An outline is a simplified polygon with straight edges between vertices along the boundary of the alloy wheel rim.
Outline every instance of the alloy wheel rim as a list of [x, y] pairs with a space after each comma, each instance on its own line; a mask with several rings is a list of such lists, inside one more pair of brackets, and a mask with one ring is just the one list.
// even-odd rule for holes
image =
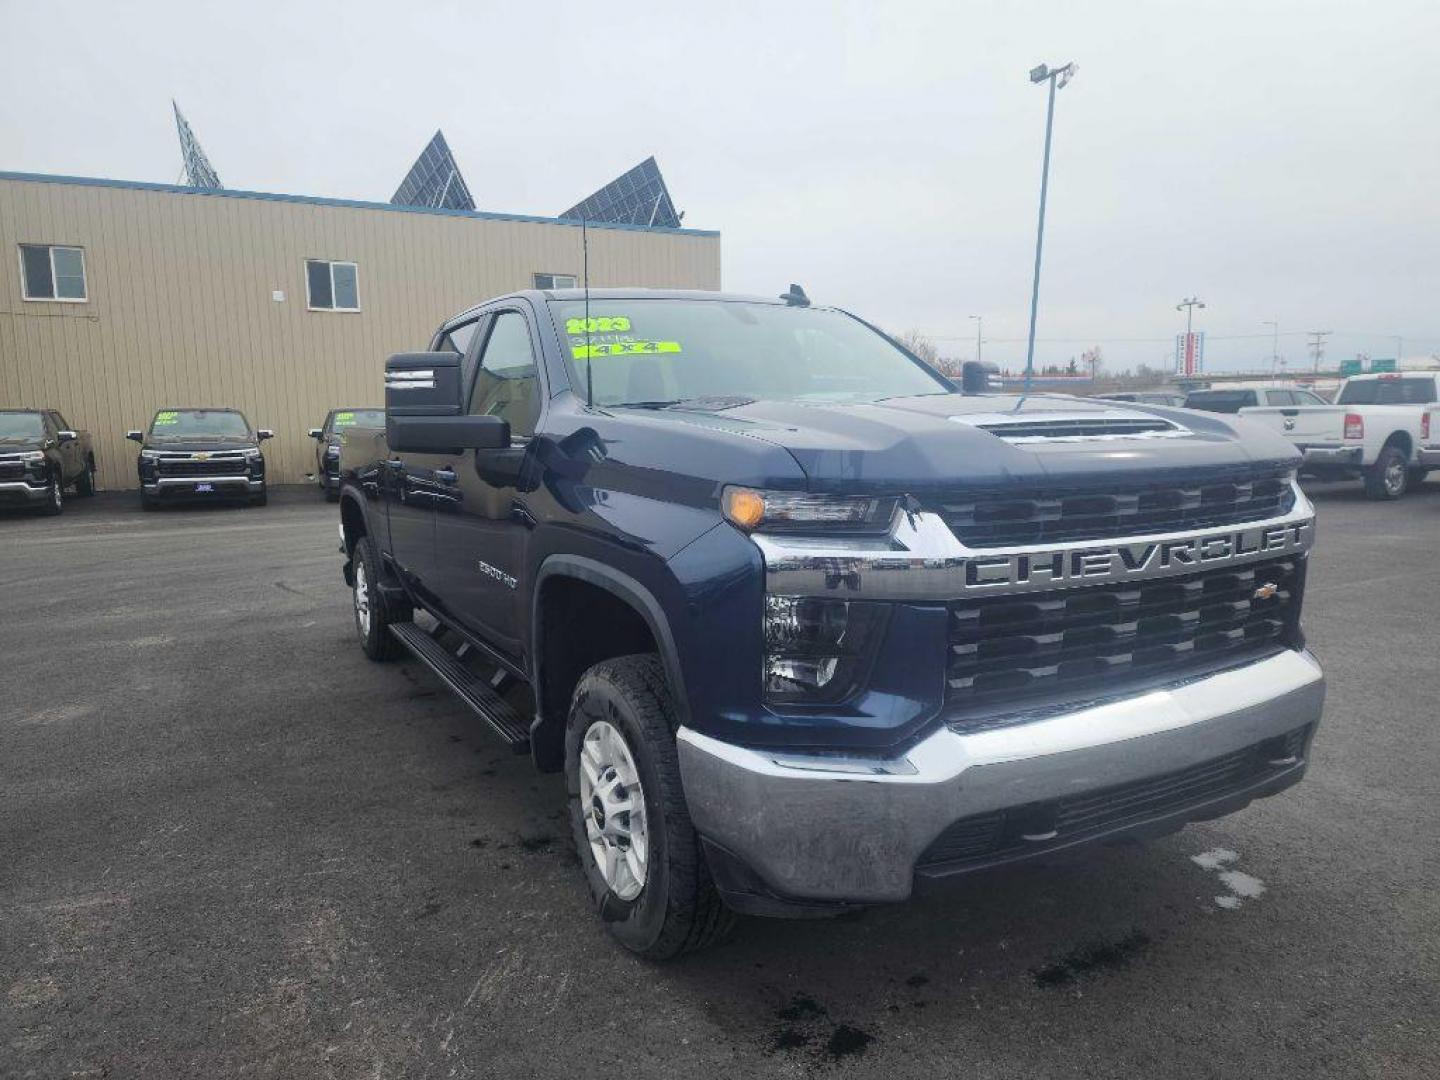
[[581, 745], [578, 764], [580, 800], [588, 842], [597, 867], [607, 886], [622, 900], [634, 900], [644, 888], [647, 879], [649, 847], [647, 814], [639, 772], [625, 739], [613, 723], [599, 719], [587, 729]]
[[52, 499], [53, 505], [57, 508], [63, 507], [63, 490], [59, 480], [52, 481]]
[[1403, 486], [1405, 467], [1403, 463], [1396, 461], [1387, 466], [1386, 479], [1387, 487], [1392, 494], [1399, 492]]
[[355, 569], [354, 603], [357, 628], [362, 638], [368, 637], [371, 617], [368, 590], [368, 581], [363, 562], [357, 562]]

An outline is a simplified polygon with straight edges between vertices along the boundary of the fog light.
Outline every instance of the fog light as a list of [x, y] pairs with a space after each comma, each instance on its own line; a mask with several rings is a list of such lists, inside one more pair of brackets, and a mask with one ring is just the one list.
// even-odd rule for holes
[[764, 689], [767, 700], [777, 703], [834, 703], [853, 693], [863, 677], [887, 609], [884, 605], [807, 597], [767, 596], [764, 617], [765, 658]]

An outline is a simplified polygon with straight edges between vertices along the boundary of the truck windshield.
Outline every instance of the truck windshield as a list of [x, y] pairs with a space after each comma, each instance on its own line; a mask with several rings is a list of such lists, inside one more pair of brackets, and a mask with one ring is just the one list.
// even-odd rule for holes
[[32, 412], [0, 412], [0, 439], [31, 438], [43, 438], [44, 432], [41, 414]]
[[373, 427], [385, 427], [385, 415], [383, 409], [356, 409], [338, 411], [333, 414], [332, 428], [336, 431], [356, 426]]
[[1431, 403], [1436, 401], [1435, 381], [1433, 377], [1421, 378], [1383, 378], [1347, 381], [1336, 404], [1342, 405], [1406, 405]]
[[759, 399], [819, 402], [865, 402], [900, 396], [951, 393], [950, 386], [882, 335], [842, 312], [741, 301], [652, 299], [608, 300], [590, 302], [588, 337], [584, 302], [555, 300], [550, 305], [565, 349], [573, 386], [583, 398], [590, 365], [595, 404], [656, 406], [693, 402], [730, 403]]
[[163, 410], [157, 413], [151, 428], [152, 436], [159, 438], [205, 436], [228, 437], [248, 437], [250, 433], [249, 426], [243, 415], [232, 410]]

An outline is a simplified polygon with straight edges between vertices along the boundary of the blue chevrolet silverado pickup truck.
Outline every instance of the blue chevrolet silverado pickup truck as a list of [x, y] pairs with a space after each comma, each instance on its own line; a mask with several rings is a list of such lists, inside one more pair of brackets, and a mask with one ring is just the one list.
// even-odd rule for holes
[[409, 650], [538, 768], [565, 773], [575, 845], [599, 915], [626, 948], [656, 959], [706, 945], [727, 930], [733, 912], [809, 918], [897, 900], [953, 876], [1117, 838], [1156, 836], [1282, 790], [1301, 779], [1323, 706], [1324, 679], [1301, 634], [1300, 613], [1315, 514], [1295, 480], [1297, 452], [1280, 437], [1220, 415], [1063, 397], [998, 395], [975, 366], [960, 392], [874, 327], [841, 310], [814, 307], [797, 288], [777, 300], [649, 290], [529, 291], [490, 300], [444, 323], [426, 350], [387, 362], [385, 427], [350, 432], [341, 457], [341, 546], [360, 644], [373, 660]]

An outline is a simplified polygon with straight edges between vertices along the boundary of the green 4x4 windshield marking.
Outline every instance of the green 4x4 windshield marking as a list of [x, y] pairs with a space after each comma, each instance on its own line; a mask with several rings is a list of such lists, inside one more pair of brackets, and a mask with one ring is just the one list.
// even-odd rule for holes
[[178, 412], [174, 411], [162, 411], [157, 414], [154, 422], [154, 426], [169, 425], [178, 423]]
[[664, 353], [677, 354], [683, 352], [679, 343], [674, 341], [629, 340], [585, 345], [573, 345], [572, 354], [575, 359], [585, 359], [599, 357], [622, 355], [639, 355]]

